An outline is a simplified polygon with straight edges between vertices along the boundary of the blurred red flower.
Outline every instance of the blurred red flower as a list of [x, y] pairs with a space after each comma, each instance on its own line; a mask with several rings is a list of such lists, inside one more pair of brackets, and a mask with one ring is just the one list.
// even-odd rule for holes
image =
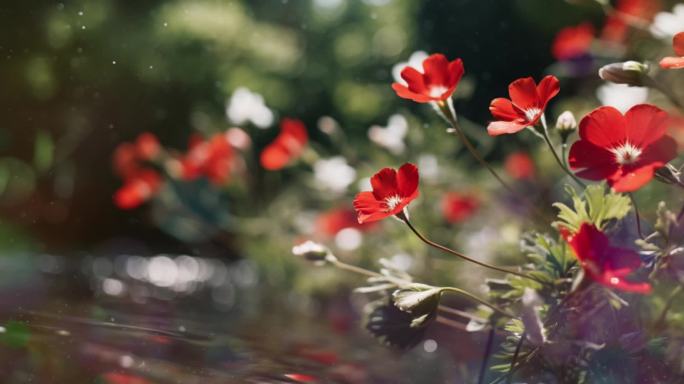
[[558, 60], [566, 60], [582, 56], [588, 52], [594, 39], [595, 30], [592, 24], [588, 23], [583, 23], [579, 25], [567, 27], [560, 30], [557, 34], [552, 44], [552, 55]]
[[301, 155], [308, 141], [308, 136], [305, 125], [299, 120], [286, 118], [281, 121], [280, 126], [281, 131], [274, 141], [267, 146], [261, 153], [260, 158], [261, 165], [266, 169], [271, 170], [278, 170], [283, 168]]
[[161, 176], [156, 171], [147, 169], [140, 172], [124, 180], [124, 185], [117, 190], [114, 195], [114, 201], [117, 207], [121, 209], [132, 209], [139, 206], [151, 198], [161, 188], [162, 182]]
[[456, 59], [450, 62], [443, 54], [432, 54], [423, 61], [423, 68], [422, 72], [415, 68], [408, 66], [401, 71], [401, 77], [405, 80], [406, 84], [402, 84], [398, 82], [393, 83], [392, 87], [398, 96], [403, 98], [408, 99], [421, 103], [444, 101], [451, 97], [464, 73], [464, 67], [461, 59]]
[[106, 384], [152, 384], [152, 382], [140, 377], [129, 374], [114, 372], [109, 372], [101, 376]]
[[203, 176], [208, 178], [212, 183], [218, 185], [226, 183], [230, 179], [234, 157], [234, 152], [225, 134], [219, 133], [206, 140], [200, 138], [195, 136], [191, 138], [188, 152], [181, 160], [181, 177], [186, 180], [193, 180]]
[[115, 172], [122, 178], [127, 178], [132, 176], [139, 172], [143, 167], [144, 163], [154, 160], [161, 152], [161, 147], [157, 138], [153, 133], [145, 132], [139, 135], [134, 143], [125, 142], [117, 146], [113, 155], [113, 164]]
[[335, 208], [319, 215], [316, 221], [316, 229], [318, 233], [324, 236], [329, 237], [335, 236], [340, 231], [347, 228], [355, 228], [361, 230], [367, 230], [373, 228], [373, 223], [360, 224], [357, 219], [356, 214], [353, 210], [346, 208]]
[[514, 152], [507, 156], [504, 163], [504, 168], [511, 177], [518, 180], [527, 180], [535, 178], [536, 170], [535, 165], [531, 157], [526, 152]]
[[457, 223], [465, 221], [474, 215], [480, 207], [480, 201], [474, 194], [455, 192], [450, 192], [443, 197], [441, 206], [443, 215], [446, 220], [451, 223]]
[[673, 38], [673, 48], [675, 53], [678, 57], [666, 57], [661, 60], [659, 64], [662, 68], [667, 69], [679, 69], [684, 68], [684, 32], [678, 32]]
[[492, 101], [490, 105], [490, 110], [493, 116], [497, 120], [489, 124], [487, 129], [490, 136], [495, 136], [503, 134], [509, 134], [518, 132], [528, 126], [535, 126], [542, 116], [549, 101], [558, 94], [560, 88], [558, 79], [553, 76], [546, 76], [537, 85], [532, 77], [522, 78], [513, 81], [509, 86], [509, 93], [510, 99], [502, 98], [497, 98]]
[[601, 284], [624, 291], [645, 294], [651, 292], [651, 287], [649, 283], [627, 281], [626, 277], [638, 269], [642, 265], [638, 253], [630, 249], [611, 246], [608, 237], [593, 225], [588, 223], [583, 223], [576, 234], [570, 234], [565, 230], [563, 234], [576, 256], [588, 277]]
[[400, 167], [398, 171], [391, 168], [384, 168], [377, 173], [371, 178], [372, 192], [368, 191], [359, 193], [354, 200], [353, 204], [358, 214], [357, 219], [359, 223], [378, 221], [390, 216], [400, 214], [407, 205], [419, 195], [418, 185], [419, 181], [419, 173], [417, 167], [409, 162]]
[[662, 3], [658, 0], [618, 0], [615, 5], [613, 10], [606, 19], [601, 35], [602, 39], [616, 43], [621, 43], [626, 39], [629, 28], [626, 18], [630, 18], [635, 22], [640, 22], [645, 25], [651, 22], [656, 14], [662, 9]]
[[623, 116], [616, 108], [606, 106], [597, 108], [582, 119], [579, 130], [580, 139], [572, 145], [569, 155], [569, 161], [571, 169], [580, 169], [576, 176], [591, 180], [607, 180], [608, 184], [617, 192], [629, 192], [637, 190], [649, 182], [653, 177], [655, 170], [665, 165], [676, 156], [677, 145], [673, 138], [666, 135], [668, 114], [653, 105], [641, 104], [633, 107]]

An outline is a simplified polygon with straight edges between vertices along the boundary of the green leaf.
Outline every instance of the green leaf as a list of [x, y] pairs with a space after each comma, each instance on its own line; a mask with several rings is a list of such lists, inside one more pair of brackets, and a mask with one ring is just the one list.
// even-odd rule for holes
[[577, 231], [583, 222], [589, 222], [601, 229], [611, 220], [619, 220], [625, 217], [631, 211], [631, 202], [629, 198], [623, 195], [611, 191], [605, 192], [603, 185], [590, 185], [584, 192], [583, 197], [579, 196], [573, 188], [568, 187], [566, 190], [570, 196], [572, 201], [572, 208], [565, 204], [555, 202], [553, 206], [559, 210], [558, 217], [559, 220], [554, 222], [553, 226], [557, 228], [564, 227], [572, 231]]

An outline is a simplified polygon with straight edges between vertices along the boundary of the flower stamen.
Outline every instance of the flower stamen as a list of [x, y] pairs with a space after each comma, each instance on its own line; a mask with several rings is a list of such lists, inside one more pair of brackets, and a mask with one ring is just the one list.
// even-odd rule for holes
[[541, 114], [542, 110], [539, 108], [534, 107], [525, 110], [525, 115], [528, 121], [534, 121]]
[[625, 142], [625, 143], [617, 147], [611, 148], [610, 150], [615, 156], [615, 160], [618, 164], [622, 165], [631, 164], [637, 161], [642, 152], [640, 148], [634, 145], [629, 142]]
[[401, 203], [402, 199], [399, 195], [393, 195], [385, 198], [385, 202], [387, 206], [387, 210], [385, 211], [389, 212], [393, 210]]

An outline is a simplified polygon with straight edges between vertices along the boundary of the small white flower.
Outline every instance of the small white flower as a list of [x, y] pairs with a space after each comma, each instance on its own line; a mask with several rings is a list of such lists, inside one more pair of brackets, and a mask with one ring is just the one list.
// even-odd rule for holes
[[423, 71], [422, 63], [428, 56], [427, 52], [421, 51], [415, 51], [410, 57], [408, 61], [404, 62], [400, 62], [393, 66], [392, 70], [392, 74], [395, 81], [403, 85], [407, 85], [406, 81], [401, 77], [401, 73], [403, 69], [409, 66], [414, 68], [422, 73]]
[[318, 160], [313, 166], [315, 179], [321, 186], [334, 192], [340, 193], [345, 192], [347, 188], [356, 178], [356, 172], [354, 168], [349, 165], [344, 157], [340, 156], [336, 156], [331, 158]]
[[665, 39], [670, 38], [684, 29], [684, 4], [679, 4], [674, 6], [672, 12], [661, 12], [656, 15], [650, 29], [653, 34], [657, 37]]
[[405, 149], [404, 139], [408, 132], [408, 122], [401, 114], [397, 114], [390, 116], [386, 127], [375, 125], [371, 127], [368, 132], [369, 139], [376, 144], [387, 149], [394, 154], [397, 155], [401, 154]]
[[632, 106], [643, 103], [647, 100], [649, 92], [647, 87], [638, 87], [612, 83], [607, 83], [597, 88], [597, 96], [598, 98], [604, 106], [612, 106], [624, 113], [632, 107]]
[[274, 117], [272, 111], [265, 105], [263, 97], [259, 94], [251, 91], [245, 87], [240, 87], [235, 90], [227, 104], [226, 109], [226, 116], [233, 124], [241, 125], [250, 122], [256, 126], [263, 129], [272, 125]]

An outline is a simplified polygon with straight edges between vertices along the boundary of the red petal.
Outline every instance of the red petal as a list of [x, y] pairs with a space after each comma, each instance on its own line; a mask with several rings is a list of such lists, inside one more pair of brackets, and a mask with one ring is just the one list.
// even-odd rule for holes
[[678, 146], [676, 141], [671, 136], [663, 136], [662, 138], [646, 147], [642, 153], [638, 163], [643, 164], [652, 164], [658, 167], [663, 166], [677, 156], [677, 150]]
[[673, 44], [674, 52], [679, 56], [684, 56], [684, 32], [678, 32], [673, 38]]
[[605, 234], [597, 229], [594, 225], [585, 222], [580, 227], [576, 234], [570, 237], [569, 244], [573, 250], [577, 258], [581, 261], [589, 261], [601, 266], [601, 263], [596, 259], [601, 255], [609, 248], [610, 244], [609, 240]]
[[419, 173], [418, 169], [415, 165], [410, 163], [406, 163], [400, 167], [397, 173], [396, 177], [396, 181], [399, 194], [402, 197], [410, 197], [414, 198], [417, 197], [418, 186], [419, 182]]
[[560, 86], [558, 78], [554, 76], [548, 75], [542, 79], [537, 87], [537, 92], [541, 105], [542, 110], [544, 110], [549, 101], [558, 94], [560, 90]]
[[522, 130], [526, 127], [526, 124], [523, 124], [516, 122], [496, 121], [489, 124], [487, 128], [488, 134], [491, 136], [496, 136], [504, 134], [510, 134], [518, 132]]
[[305, 125], [302, 121], [295, 119], [288, 118], [284, 118], [281, 123], [281, 134], [297, 143], [303, 147], [308, 141], [308, 136]]
[[641, 148], [643, 148], [649, 144], [661, 138], [665, 133], [667, 129], [668, 118], [668, 114], [659, 108], [655, 106], [647, 104], [641, 104], [633, 107], [625, 114], [625, 118], [627, 126], [627, 138], [629, 142]]
[[408, 88], [411, 92], [419, 94], [423, 94], [427, 93], [427, 88], [424, 79], [423, 74], [414, 68], [409, 66], [408, 66], [401, 71], [401, 77], [406, 81]]
[[625, 292], [629, 292], [643, 294], [647, 294], [651, 292], [652, 288], [650, 284], [645, 282], [641, 283], [631, 282], [627, 281], [622, 278], [614, 276], [608, 274], [602, 276], [601, 283], [607, 286], [615, 288]]
[[623, 143], [627, 137], [626, 121], [622, 114], [615, 108], [608, 106], [604, 106], [596, 109], [591, 112], [581, 120], [580, 124], [579, 133], [580, 137], [600, 147], [609, 148], [617, 144]]
[[449, 63], [448, 68], [448, 83], [450, 86], [450, 88], [454, 88], [459, 84], [460, 80], [464, 73], [464, 67], [463, 63], [461, 59], [456, 59]]
[[357, 219], [360, 224], [381, 220], [393, 214], [385, 211], [386, 207], [382, 202], [376, 199], [372, 192], [365, 191], [367, 192], [361, 192], [354, 198], [353, 205], [357, 213]]
[[618, 166], [612, 153], [605, 149], [597, 146], [585, 140], [579, 140], [573, 144], [570, 150], [568, 160], [571, 169], [584, 169], [577, 174], [581, 177], [590, 180], [602, 180], [612, 175], [618, 170]]
[[426, 103], [432, 101], [431, 97], [421, 94], [416, 93], [412, 91], [408, 88], [402, 84], [397, 83], [393, 83], [392, 86], [393, 89], [399, 97], [406, 99], [412, 100], [419, 103]]
[[449, 88], [453, 85], [448, 82], [449, 76], [448, 69], [449, 63], [446, 57], [442, 54], [433, 54], [424, 60], [423, 64], [425, 85], [428, 89], [432, 86], [441, 86]]
[[373, 190], [372, 192], [377, 200], [383, 200], [387, 197], [397, 195], [399, 194], [397, 183], [397, 172], [391, 168], [384, 168], [371, 177], [371, 183]]
[[660, 66], [665, 69], [679, 69], [684, 68], [684, 57], [666, 57], [660, 60], [659, 64]]
[[260, 162], [263, 167], [268, 170], [278, 170], [283, 168], [289, 163], [290, 159], [290, 154], [287, 148], [286, 148], [278, 142], [276, 141], [267, 146], [262, 152], [260, 156]]
[[614, 191], [622, 193], [635, 191], [647, 184], [653, 177], [655, 169], [654, 165], [647, 165], [639, 168], [632, 169], [628, 169], [625, 167], [621, 167], [621, 172], [617, 173], [608, 179], [608, 184], [612, 187]]
[[535, 108], [539, 106], [539, 100], [538, 100], [536, 83], [532, 77], [528, 77], [526, 78], [521, 78], [514, 81], [509, 85], [509, 94], [512, 102], [515, 106], [524, 111], [530, 108]]
[[524, 117], [519, 114], [514, 108], [510, 100], [503, 98], [495, 98], [491, 103], [489, 109], [494, 118], [498, 120], [509, 121], [513, 121]]

